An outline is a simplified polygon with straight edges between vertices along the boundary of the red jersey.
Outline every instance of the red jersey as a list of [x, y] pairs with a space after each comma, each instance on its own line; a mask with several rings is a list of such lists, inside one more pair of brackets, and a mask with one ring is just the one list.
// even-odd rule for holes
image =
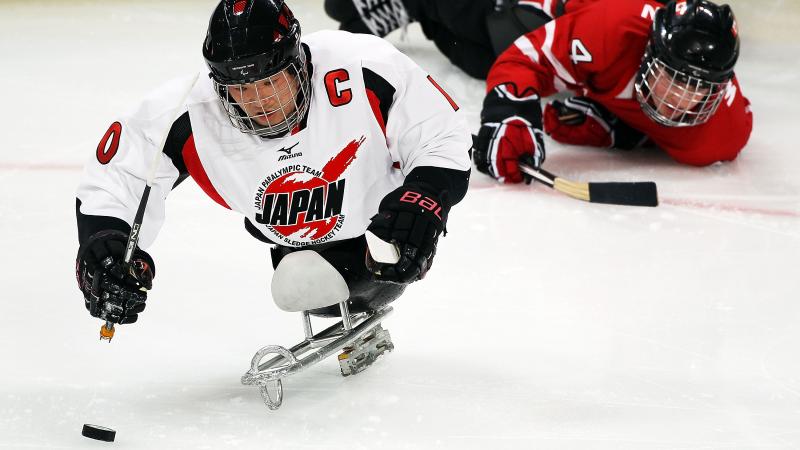
[[663, 5], [654, 0], [571, 0], [566, 3], [566, 13], [536, 30], [522, 36], [497, 59], [487, 78], [488, 90], [505, 83], [514, 83], [520, 93], [531, 89], [543, 97], [568, 89], [597, 101], [627, 124], [649, 136], [651, 140], [678, 162], [699, 166], [735, 159], [748, 140], [752, 129], [752, 116], [748, 101], [743, 95], [735, 77], [729, 84], [723, 101], [714, 116], [705, 124], [689, 127], [666, 127], [652, 120], [642, 111], [635, 95], [634, 84], [649, 38], [656, 10]]

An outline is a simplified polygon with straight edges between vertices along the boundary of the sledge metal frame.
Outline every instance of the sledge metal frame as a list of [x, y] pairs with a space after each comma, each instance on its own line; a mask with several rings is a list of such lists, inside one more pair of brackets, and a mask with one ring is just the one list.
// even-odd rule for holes
[[[316, 334], [313, 333], [309, 311], [301, 311], [305, 340], [288, 349], [278, 345], [266, 346], [257, 351], [251, 362], [251, 368], [241, 378], [241, 384], [258, 386], [265, 404], [271, 410], [276, 410], [281, 406], [283, 398], [282, 379], [302, 371], [326, 358], [351, 346], [379, 326], [383, 320], [393, 312], [393, 308], [388, 306], [376, 311], [350, 314], [347, 301], [339, 303], [342, 320]], [[262, 359], [272, 354], [277, 355], [262, 363]]]

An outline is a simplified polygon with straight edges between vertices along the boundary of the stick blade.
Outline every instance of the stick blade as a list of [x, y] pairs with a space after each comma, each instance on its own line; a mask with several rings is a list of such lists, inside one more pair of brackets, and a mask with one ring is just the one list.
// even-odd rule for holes
[[656, 183], [652, 182], [604, 182], [600, 183], [589, 183], [589, 202], [598, 203], [622, 205], [654, 207], [658, 206], [658, 196]]

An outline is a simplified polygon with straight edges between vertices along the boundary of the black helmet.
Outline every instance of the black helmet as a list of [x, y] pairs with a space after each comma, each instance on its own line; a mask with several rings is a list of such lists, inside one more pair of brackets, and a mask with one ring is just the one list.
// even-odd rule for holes
[[299, 56], [300, 25], [284, 2], [280, 0], [223, 0], [216, 8], [211, 17], [206, 38], [203, 47], [203, 55], [214, 79], [222, 84], [245, 83], [264, 78], [283, 69]]
[[734, 66], [739, 56], [739, 39], [733, 12], [728, 5], [716, 5], [706, 0], [690, 0], [680, 1], [672, 0], [663, 8], [656, 12], [653, 28], [651, 44], [653, 55], [671, 67], [694, 77], [713, 82], [724, 82], [732, 79]]
[[[706, 0], [671, 0], [656, 12], [649, 44], [636, 83], [637, 95], [645, 111], [657, 122], [670, 126], [682, 126], [695, 125], [706, 122], [716, 110], [724, 94], [725, 85], [732, 79], [734, 66], [739, 56], [739, 39], [733, 12], [728, 5], [719, 6]], [[695, 103], [689, 108], [683, 108], [679, 105], [669, 104], [672, 112], [668, 117], [659, 113], [655, 102], [667, 99], [652, 99], [654, 81], [660, 77], [670, 77], [671, 82], [685, 88], [681, 93], [684, 98], [702, 97], [704, 101]]]
[[[306, 57], [300, 45], [301, 32], [299, 23], [283, 0], [222, 0], [212, 14], [203, 48], [203, 54], [222, 102], [234, 126], [247, 133], [270, 137], [283, 135], [297, 124], [307, 110], [309, 98], [309, 84]], [[248, 114], [243, 106], [234, 102], [230, 89], [263, 80], [272, 80], [278, 76], [291, 80], [293, 92], [292, 105], [282, 104], [279, 109]], [[266, 124], [258, 124], [277, 113], [284, 115], [280, 123], [274, 124], [273, 118]]]

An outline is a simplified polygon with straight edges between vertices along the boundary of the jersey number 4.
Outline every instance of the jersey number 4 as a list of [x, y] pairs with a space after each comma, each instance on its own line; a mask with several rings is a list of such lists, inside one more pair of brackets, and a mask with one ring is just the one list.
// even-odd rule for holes
[[586, 48], [580, 39], [573, 39], [571, 45], [571, 58], [574, 64], [585, 62], [590, 63], [593, 59], [591, 54]]

